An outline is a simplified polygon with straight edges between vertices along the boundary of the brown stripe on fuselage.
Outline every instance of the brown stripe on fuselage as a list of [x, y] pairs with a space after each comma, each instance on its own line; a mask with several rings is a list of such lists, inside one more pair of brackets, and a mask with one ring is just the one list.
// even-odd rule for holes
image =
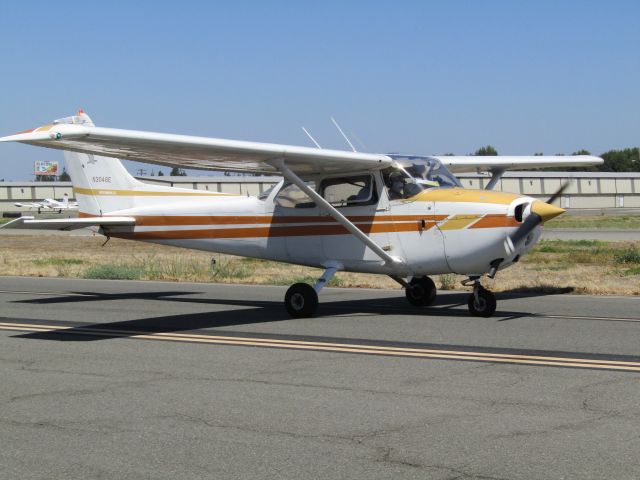
[[[111, 236], [130, 239], [168, 239], [243, 238], [285, 237], [306, 236], [345, 235], [349, 233], [342, 225], [287, 226], [281, 227], [257, 227], [189, 230], [170, 230], [135, 232], [116, 232], [110, 233]], [[356, 224], [365, 234], [376, 233], [405, 232], [428, 230], [434, 226], [436, 222], [425, 222], [424, 228], [421, 223], [416, 223]]]
[[[156, 227], [195, 226], [260, 225], [252, 227], [204, 229], [109, 232], [111, 236], [123, 238], [144, 240], [161, 239], [250, 238], [340, 235], [347, 235], [348, 231], [331, 217], [325, 216], [272, 216], [268, 215], [254, 216], [236, 216], [232, 215], [208, 216], [136, 216], [136, 226]], [[379, 215], [377, 216], [352, 216], [348, 217], [355, 225], [365, 233], [385, 233], [418, 232], [432, 228], [437, 222], [450, 217], [446, 215]], [[514, 218], [499, 214], [487, 214], [467, 228], [496, 228], [515, 227], [521, 225]], [[80, 212], [80, 217], [95, 217], [97, 216]], [[276, 226], [296, 223], [305, 225]]]
[[476, 222], [469, 226], [470, 229], [483, 228], [516, 227], [522, 224], [513, 217], [514, 216], [509, 216], [497, 214], [487, 214]]
[[[240, 225], [261, 224], [265, 225], [301, 223], [337, 223], [333, 217], [316, 215], [299, 216], [267, 215], [254, 216], [248, 215], [220, 215], [214, 216], [200, 215], [188, 215], [172, 216], [154, 215], [152, 216], [136, 216], [136, 226], [161, 226], [216, 225]], [[427, 222], [446, 219], [447, 215], [379, 215], [375, 216], [346, 216], [349, 220], [355, 223], [360, 222], [368, 223], [389, 222], [403, 222], [412, 221], [419, 222], [423, 220]], [[80, 213], [79, 217], [95, 217], [95, 215]]]

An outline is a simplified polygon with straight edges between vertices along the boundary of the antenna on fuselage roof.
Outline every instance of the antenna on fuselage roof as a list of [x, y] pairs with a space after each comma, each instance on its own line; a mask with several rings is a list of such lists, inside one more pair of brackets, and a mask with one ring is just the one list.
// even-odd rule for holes
[[363, 149], [365, 151], [369, 150], [368, 149], [368, 148], [356, 134], [353, 131], [349, 133], [355, 140]]
[[357, 151], [349, 139], [343, 131], [337, 122], [333, 117], [329, 117], [338, 130], [339, 132], [344, 138], [351, 148], [353, 152], [357, 152]]
[[316, 146], [318, 149], [322, 149], [322, 147], [320, 145], [314, 138], [306, 129], [303, 125], [302, 127], [301, 127], [304, 132], [311, 140]]

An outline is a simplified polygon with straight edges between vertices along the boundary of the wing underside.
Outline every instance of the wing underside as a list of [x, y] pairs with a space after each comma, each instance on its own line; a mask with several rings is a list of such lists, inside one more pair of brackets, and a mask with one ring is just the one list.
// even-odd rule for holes
[[599, 157], [584, 155], [579, 155], [575, 156], [439, 156], [435, 157], [445, 165], [454, 173], [459, 173], [481, 171], [519, 170], [536, 169], [554, 167], [572, 167], [596, 165], [602, 164], [603, 160]]
[[[38, 128], [1, 138], [0, 142], [13, 141], [50, 148], [131, 160], [140, 162], [187, 169], [216, 170], [272, 174], [281, 172], [277, 165], [283, 160], [290, 170], [299, 175], [346, 173], [360, 171], [383, 169], [394, 164], [391, 156], [386, 155], [254, 142], [97, 127], [83, 111], [76, 116], [72, 116]], [[601, 164], [603, 160], [597, 157], [588, 156], [436, 156], [440, 161], [455, 173], [478, 171], [497, 171], [554, 167], [570, 167]]]
[[0, 141], [14, 141], [44, 147], [125, 159], [154, 164], [188, 169], [219, 170], [274, 174], [279, 171], [271, 163], [283, 159], [289, 167], [298, 174], [337, 173], [380, 169], [391, 165], [393, 160], [385, 155], [263, 143], [117, 129], [68, 124], [54, 124], [0, 139]]

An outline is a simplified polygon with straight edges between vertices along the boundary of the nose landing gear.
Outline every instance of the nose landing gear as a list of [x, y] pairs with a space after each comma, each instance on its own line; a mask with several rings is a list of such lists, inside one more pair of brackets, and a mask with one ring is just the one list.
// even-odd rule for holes
[[493, 293], [481, 286], [480, 277], [471, 277], [462, 284], [467, 285], [473, 281], [473, 293], [469, 295], [468, 302], [468, 307], [471, 314], [475, 316], [486, 317], [492, 316], [496, 309], [496, 299]]

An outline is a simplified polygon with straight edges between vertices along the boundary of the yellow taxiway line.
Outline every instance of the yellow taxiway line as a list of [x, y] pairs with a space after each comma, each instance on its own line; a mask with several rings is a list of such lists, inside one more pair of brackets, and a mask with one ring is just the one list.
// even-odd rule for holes
[[393, 347], [359, 344], [319, 342], [296, 340], [283, 340], [252, 337], [221, 336], [183, 333], [148, 332], [99, 328], [0, 322], [0, 330], [23, 331], [38, 333], [61, 333], [94, 336], [129, 338], [147, 340], [166, 341], [205, 344], [248, 346], [254, 346], [315, 351], [368, 354], [373, 355], [439, 359], [447, 359], [516, 364], [570, 367], [576, 368], [599, 369], [640, 372], [640, 362], [589, 359], [572, 357], [564, 357], [494, 353], [459, 350], [431, 349]]

